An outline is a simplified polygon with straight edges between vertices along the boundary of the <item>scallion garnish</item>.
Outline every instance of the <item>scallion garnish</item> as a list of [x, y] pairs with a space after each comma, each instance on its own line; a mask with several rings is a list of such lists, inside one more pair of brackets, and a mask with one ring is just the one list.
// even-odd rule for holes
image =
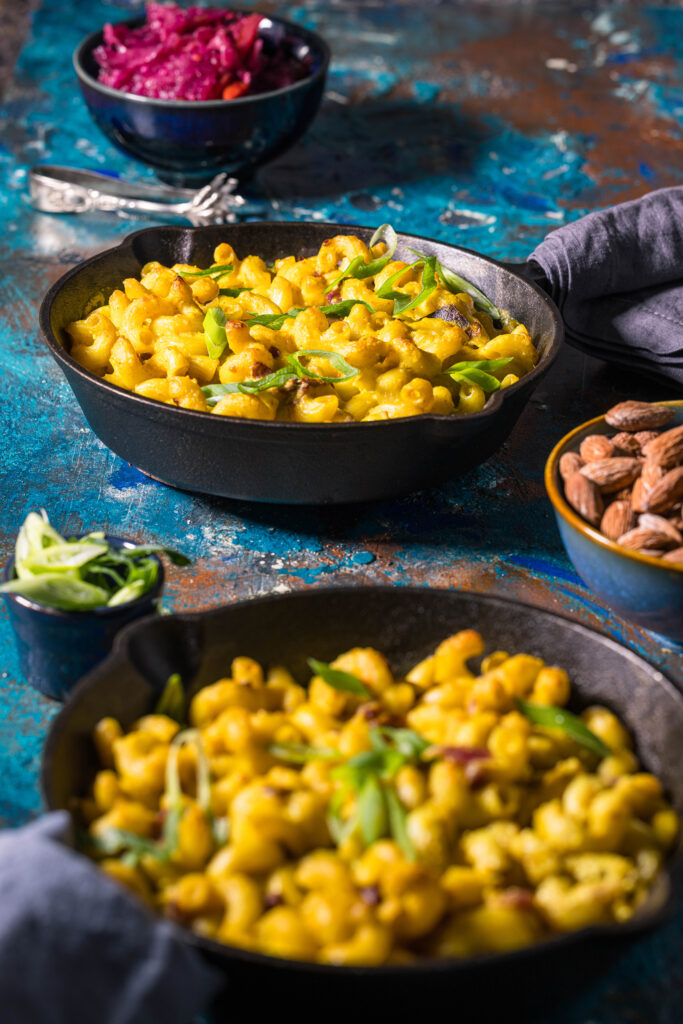
[[590, 750], [601, 757], [611, 756], [611, 750], [601, 739], [586, 726], [580, 718], [565, 709], [553, 706], [536, 704], [517, 698], [515, 702], [519, 710], [534, 724], [547, 728], [561, 730], [571, 737], [574, 741]]
[[446, 368], [443, 372], [457, 382], [468, 382], [476, 384], [488, 394], [499, 389], [501, 385], [499, 380], [493, 376], [491, 371], [495, 372], [512, 362], [512, 356], [493, 360], [477, 360], [458, 362]]
[[[304, 349], [284, 356], [285, 366], [263, 377], [253, 380], [206, 385], [202, 389], [209, 407], [214, 407], [223, 396], [234, 393], [253, 394], [282, 386], [292, 380], [312, 380], [328, 383], [339, 383], [349, 380], [360, 371], [345, 360], [339, 353], [323, 350]], [[339, 370], [339, 376], [327, 376], [316, 373], [303, 365], [302, 360], [310, 357], [323, 358], [330, 362], [335, 369]]]
[[0, 592], [17, 594], [37, 603], [67, 611], [89, 610], [106, 606], [113, 607], [135, 600], [154, 586], [158, 575], [158, 561], [150, 555], [158, 552], [167, 554], [176, 565], [188, 565], [190, 560], [180, 553], [159, 545], [144, 545], [119, 548], [111, 547], [100, 530], [81, 538], [64, 539], [50, 524], [43, 510], [41, 514], [29, 513], [20, 529], [15, 548], [15, 578], [1, 585]]
[[179, 274], [183, 279], [192, 279], [206, 277], [216, 278], [225, 274], [233, 273], [234, 268], [233, 264], [225, 265], [213, 265], [205, 270], [191, 271], [180, 271]]
[[364, 279], [377, 274], [386, 267], [393, 257], [397, 244], [397, 236], [392, 226], [388, 224], [383, 224], [375, 231], [368, 246], [371, 251], [378, 242], [384, 242], [387, 248], [386, 253], [366, 263], [364, 257], [360, 255], [353, 258], [345, 269], [330, 285], [330, 289], [334, 289], [344, 278]]
[[308, 664], [313, 672], [332, 688], [338, 691], [371, 698], [372, 694], [356, 675], [334, 668], [327, 663], [309, 657]]

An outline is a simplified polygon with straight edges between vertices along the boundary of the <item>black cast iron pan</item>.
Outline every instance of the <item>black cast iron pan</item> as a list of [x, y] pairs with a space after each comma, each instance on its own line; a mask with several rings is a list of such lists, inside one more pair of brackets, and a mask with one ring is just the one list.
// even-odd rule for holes
[[[680, 769], [683, 740], [683, 696], [658, 670], [613, 641], [575, 623], [540, 609], [481, 594], [417, 588], [359, 587], [319, 589], [249, 601], [200, 613], [147, 618], [121, 632], [111, 657], [81, 681], [51, 727], [44, 753], [42, 783], [48, 808], [67, 808], [73, 796], [84, 794], [97, 768], [91, 738], [93, 725], [104, 715], [115, 715], [125, 727], [152, 708], [169, 674], [180, 671], [190, 693], [224, 675], [233, 657], [246, 654], [264, 663], [286, 663], [301, 680], [307, 679], [306, 656], [330, 659], [353, 645], [373, 645], [387, 654], [396, 671], [403, 671], [430, 652], [445, 636], [464, 627], [478, 628], [487, 640], [487, 648], [533, 653], [570, 671], [577, 709], [594, 702], [605, 703], [623, 719], [634, 737], [641, 762], [661, 779], [679, 814], [683, 814], [683, 776]], [[644, 908], [626, 925], [594, 927], [518, 953], [455, 961], [424, 961], [402, 967], [340, 968], [278, 959], [218, 944], [183, 931], [184, 936], [223, 971], [228, 985], [218, 1019], [227, 1022], [248, 1011], [264, 1021], [287, 1005], [302, 1020], [336, 1019], [344, 1010], [371, 1021], [370, 1006], [380, 1006], [386, 1020], [402, 1020], [409, 1010], [442, 1015], [449, 1006], [458, 1020], [478, 1022], [502, 1011], [504, 1020], [530, 1020], [579, 990], [619, 954], [633, 937], [665, 919], [673, 910], [683, 871], [683, 840]]]
[[197, 228], [153, 227], [128, 236], [119, 246], [95, 256], [67, 272], [47, 293], [40, 309], [40, 324], [49, 348], [62, 369], [94, 433], [117, 454], [153, 478], [187, 490], [261, 502], [307, 504], [337, 504], [381, 499], [415, 490], [461, 474], [490, 457], [507, 438], [531, 394], [559, 351], [564, 331], [555, 305], [537, 286], [496, 261], [467, 250], [411, 235], [400, 234], [396, 257], [413, 261], [409, 247], [437, 256], [528, 327], [540, 353], [539, 365], [518, 383], [493, 395], [482, 412], [462, 417], [429, 415], [368, 423], [314, 424], [256, 421], [179, 409], [120, 389], [89, 373], [70, 357], [66, 325], [105, 301], [126, 277], [136, 276], [145, 262], [211, 264], [215, 246], [228, 240], [239, 254], [258, 254], [268, 262], [288, 254], [315, 255], [324, 239], [339, 233], [355, 233], [369, 241], [373, 228], [324, 223], [259, 223]]

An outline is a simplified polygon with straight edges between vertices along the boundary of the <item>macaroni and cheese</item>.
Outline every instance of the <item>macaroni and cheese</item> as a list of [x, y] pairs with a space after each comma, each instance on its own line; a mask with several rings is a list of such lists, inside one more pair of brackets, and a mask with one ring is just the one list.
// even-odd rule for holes
[[228, 944], [283, 957], [341, 965], [409, 963], [418, 956], [457, 957], [515, 950], [592, 924], [627, 921], [642, 904], [677, 834], [678, 821], [656, 778], [640, 768], [627, 730], [608, 708], [592, 705], [577, 718], [563, 709], [570, 697], [568, 673], [528, 654], [497, 651], [483, 658], [478, 674], [467, 663], [485, 651], [480, 634], [469, 629], [452, 635], [404, 677], [396, 677], [383, 654], [367, 647], [348, 650], [329, 665], [310, 660], [315, 675], [304, 687], [282, 666], [266, 670], [247, 656], [235, 658], [226, 677], [197, 691], [189, 706], [189, 729], [169, 716], [185, 719], [182, 685], [172, 676], [176, 696], [125, 729], [112, 717], [100, 721], [93, 736], [101, 765], [89, 796], [79, 803], [85, 826], [83, 846], [107, 872], [160, 912], [200, 934]]
[[539, 357], [527, 329], [503, 311], [476, 301], [478, 290], [459, 291], [450, 273], [429, 256], [408, 264], [394, 259], [382, 240], [370, 248], [359, 237], [340, 235], [325, 241], [316, 255], [308, 257], [285, 256], [269, 266], [256, 254], [240, 259], [228, 242], [215, 248], [213, 267], [144, 265], [140, 278], [127, 278], [103, 305], [68, 326], [72, 357], [87, 370], [130, 392], [183, 408], [236, 417], [316, 423], [379, 420], [423, 414], [468, 414], [482, 410], [491, 391], [511, 386], [534, 367]]

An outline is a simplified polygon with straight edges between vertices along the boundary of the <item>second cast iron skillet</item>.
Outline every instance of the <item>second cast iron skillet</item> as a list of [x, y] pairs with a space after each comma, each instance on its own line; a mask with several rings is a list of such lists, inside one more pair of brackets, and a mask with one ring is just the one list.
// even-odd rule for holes
[[[407, 587], [359, 587], [319, 589], [243, 602], [205, 612], [144, 619], [121, 633], [111, 656], [80, 683], [51, 727], [43, 760], [43, 789], [48, 809], [69, 808], [72, 798], [86, 793], [97, 769], [91, 730], [102, 716], [113, 715], [126, 727], [153, 708], [169, 674], [179, 672], [191, 693], [225, 675], [234, 656], [248, 655], [266, 664], [285, 663], [302, 683], [308, 680], [307, 655], [329, 660], [352, 646], [374, 646], [386, 654], [396, 672], [403, 672], [431, 652], [442, 639], [460, 629], [474, 627], [483, 634], [488, 648], [530, 653], [566, 668], [572, 679], [575, 710], [592, 703], [605, 703], [621, 717], [634, 737], [640, 761], [660, 778], [679, 815], [683, 812], [683, 778], [680, 771], [680, 752], [683, 745], [683, 697], [659, 671], [615, 642], [573, 622], [536, 608], [481, 594]], [[645, 905], [628, 924], [595, 926], [519, 952], [460, 960], [425, 960], [402, 966], [351, 968], [290, 961], [226, 946], [182, 931], [223, 973], [227, 984], [220, 1021], [287, 1019], [309, 1021], [338, 1020], [342, 1011], [355, 1022], [416, 1020], [414, 1015], [477, 1024], [491, 1015], [495, 1021], [530, 1020], [532, 1011], [543, 1012], [582, 987], [620, 953], [632, 937], [662, 921], [673, 908], [683, 866], [682, 839]], [[381, 1008], [381, 1017], [374, 1016], [369, 1008]]]
[[119, 246], [88, 259], [65, 274], [48, 292], [41, 306], [40, 323], [49, 348], [62, 369], [94, 433], [117, 454], [153, 478], [186, 490], [263, 502], [305, 504], [337, 504], [381, 499], [418, 489], [461, 474], [490, 457], [507, 438], [531, 394], [559, 351], [564, 331], [555, 305], [539, 288], [500, 263], [468, 250], [402, 233], [395, 257], [412, 262], [411, 248], [436, 256], [528, 327], [540, 354], [539, 364], [517, 384], [493, 395], [482, 412], [462, 417], [429, 415], [367, 423], [309, 424], [248, 420], [181, 409], [127, 392], [96, 377], [70, 358], [66, 325], [105, 301], [126, 277], [137, 277], [144, 263], [211, 265], [215, 246], [227, 240], [240, 255], [257, 254], [269, 263], [290, 253], [300, 257], [316, 254], [324, 240], [339, 233], [355, 233], [368, 242], [374, 229], [327, 223], [261, 223], [196, 228], [154, 227], [130, 235]]

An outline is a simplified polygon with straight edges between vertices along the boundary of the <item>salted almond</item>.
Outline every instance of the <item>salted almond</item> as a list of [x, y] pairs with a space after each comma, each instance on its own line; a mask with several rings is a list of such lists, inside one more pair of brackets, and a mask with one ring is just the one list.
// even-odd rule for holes
[[648, 551], [653, 550], [666, 550], [671, 547], [670, 539], [666, 533], [644, 527], [639, 525], [617, 538], [617, 542], [620, 546], [631, 549]]
[[669, 469], [683, 462], [683, 424], [662, 433], [652, 440], [648, 442], [643, 450], [648, 461], [652, 461], [665, 469]]
[[638, 517], [638, 526], [652, 530], [670, 538], [670, 547], [677, 547], [683, 545], [683, 536], [679, 530], [667, 519], [661, 516], [651, 513], [644, 513]]
[[622, 431], [611, 438], [614, 455], [624, 455], [634, 457], [641, 455], [641, 444], [636, 435]]
[[571, 475], [565, 483], [565, 496], [569, 504], [588, 522], [597, 527], [601, 520], [604, 508], [604, 503], [598, 486], [579, 471]]
[[615, 541], [630, 530], [637, 524], [630, 501], [618, 500], [612, 502], [605, 511], [600, 522], [600, 531], [610, 539]]
[[654, 404], [630, 400], [618, 404], [611, 408], [605, 415], [605, 420], [609, 425], [620, 431], [636, 432], [646, 430], [652, 430], [666, 425], [674, 417], [674, 409]]
[[683, 496], [683, 466], [679, 466], [668, 471], [644, 496], [644, 507], [643, 511], [659, 513], [665, 512], [674, 506]]
[[598, 485], [603, 493], [615, 492], [632, 483], [640, 475], [642, 464], [641, 460], [629, 457], [613, 457], [595, 461], [583, 466], [579, 472]]
[[662, 556], [662, 561], [683, 565], [683, 546], [667, 552]]
[[575, 452], [566, 452], [560, 457], [559, 464], [559, 470], [560, 474], [565, 481], [576, 472], [580, 469], [583, 463], [581, 457]]
[[604, 435], [590, 435], [581, 442], [579, 453], [584, 463], [593, 462], [611, 457], [614, 453], [614, 448], [611, 440]]

